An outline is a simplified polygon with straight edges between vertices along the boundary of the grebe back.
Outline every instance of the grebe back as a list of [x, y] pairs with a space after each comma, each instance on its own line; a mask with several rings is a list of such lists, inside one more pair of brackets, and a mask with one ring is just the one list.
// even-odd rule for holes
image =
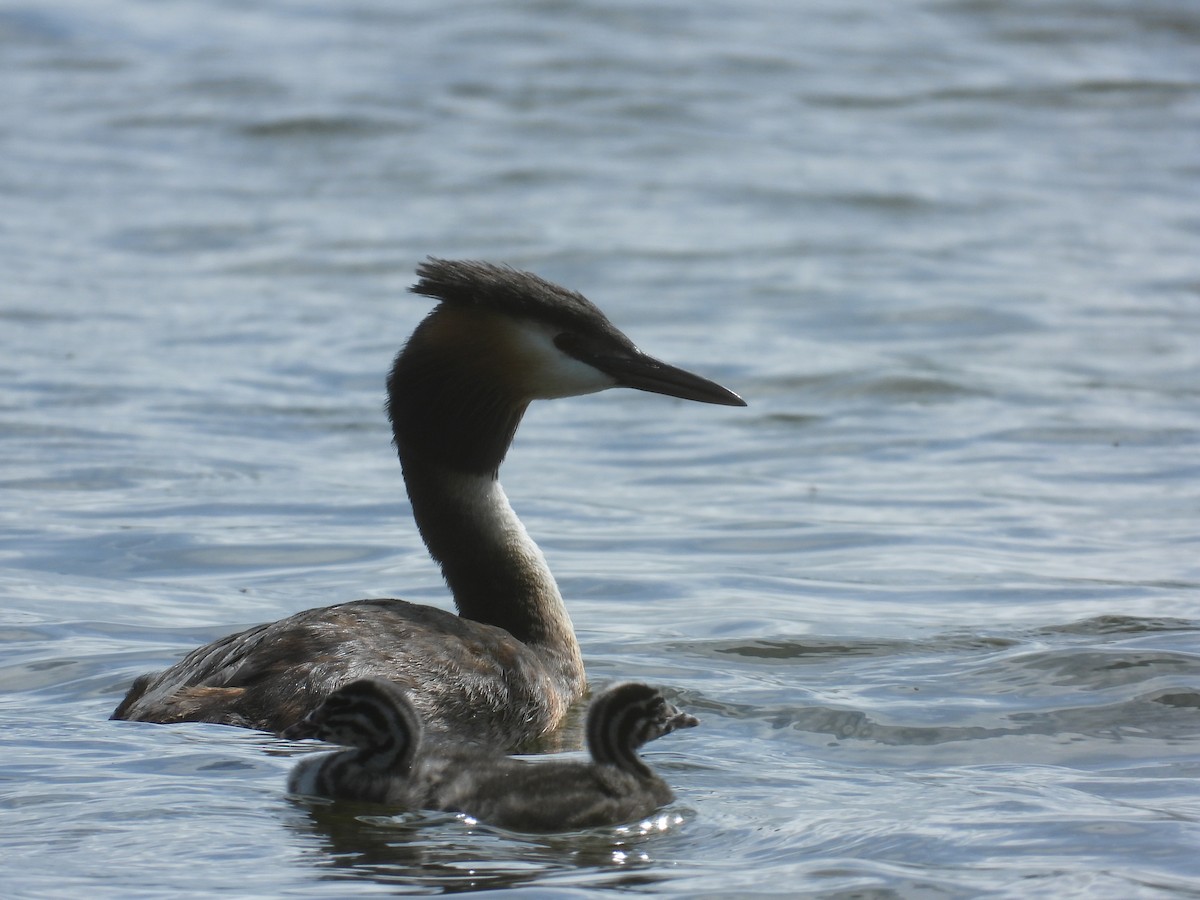
[[579, 395], [621, 386], [712, 404], [745, 406], [740, 397], [715, 383], [647, 356], [581, 295], [524, 272], [480, 262], [431, 259], [420, 265], [414, 292], [439, 301], [398, 353], [388, 380], [388, 412], [414, 517], [432, 557], [439, 563], [459, 614], [395, 599], [371, 599], [312, 609], [225, 637], [193, 651], [166, 670], [139, 676], [111, 717], [150, 722], [200, 721], [279, 731], [303, 718], [340, 685], [360, 677], [379, 677], [403, 685], [430, 731], [507, 748], [519, 747], [553, 730], [586, 686], [581, 654], [567, 610], [546, 561], [510, 506], [496, 476], [525, 410], [531, 400]]

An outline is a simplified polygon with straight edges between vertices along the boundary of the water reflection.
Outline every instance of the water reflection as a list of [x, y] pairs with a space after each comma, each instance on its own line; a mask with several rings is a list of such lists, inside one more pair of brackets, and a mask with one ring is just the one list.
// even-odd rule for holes
[[318, 868], [337, 871], [337, 877], [355, 877], [448, 893], [518, 887], [534, 883], [566, 884], [579, 877], [594, 885], [598, 883], [613, 887], [645, 886], [665, 880], [665, 874], [650, 872], [656, 861], [655, 840], [678, 831], [689, 817], [682, 812], [667, 811], [643, 822], [625, 826], [554, 835], [525, 835], [486, 826], [464, 816], [444, 813], [406, 812], [389, 815], [378, 805], [326, 802], [308, 798], [292, 798], [292, 814], [285, 817], [284, 824], [303, 838], [302, 845], [311, 847], [315, 838], [317, 851], [304, 853], [307, 861]]

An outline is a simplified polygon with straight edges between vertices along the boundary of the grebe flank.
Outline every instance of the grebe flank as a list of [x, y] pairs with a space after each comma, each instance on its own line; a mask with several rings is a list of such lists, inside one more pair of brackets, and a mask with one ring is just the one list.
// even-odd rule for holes
[[435, 741], [422, 743], [419, 720], [403, 691], [396, 684], [370, 679], [353, 682], [332, 693], [322, 706], [282, 734], [289, 738], [316, 737], [356, 748], [303, 758], [291, 771], [287, 788], [293, 793], [398, 806], [460, 812], [488, 824], [530, 832], [563, 831], [623, 823], [642, 818], [674, 799], [670, 788], [636, 753], [644, 744], [677, 729], [694, 727], [699, 720], [669, 704], [658, 690], [641, 683], [623, 683], [607, 689], [593, 700], [587, 715], [587, 742], [591, 761], [543, 759], [528, 762], [474, 745], [444, 745]]
[[559, 590], [541, 552], [511, 508], [496, 476], [524, 412], [531, 400], [584, 394], [622, 386], [715, 405], [744, 406], [744, 400], [720, 385], [646, 356], [585, 297], [525, 272], [481, 262], [430, 259], [420, 265], [412, 291], [438, 301], [396, 357], [388, 382], [388, 411], [414, 518], [432, 557], [439, 563], [459, 614], [395, 599], [368, 599], [309, 610], [239, 632], [194, 650], [166, 670], [137, 677], [111, 718], [156, 722], [202, 721], [278, 731], [300, 720], [339, 686], [357, 678], [377, 676], [403, 685], [430, 731], [507, 748], [519, 747], [553, 730], [586, 686], [580, 649]]

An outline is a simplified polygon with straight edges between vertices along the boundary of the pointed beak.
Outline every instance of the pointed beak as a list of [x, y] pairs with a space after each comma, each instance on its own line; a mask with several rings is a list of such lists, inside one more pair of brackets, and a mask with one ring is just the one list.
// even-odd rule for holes
[[584, 361], [610, 376], [621, 386], [683, 399], [712, 404], [743, 407], [748, 404], [735, 393], [714, 382], [680, 368], [664, 363], [637, 350], [627, 354], [584, 356]]
[[667, 733], [678, 729], [695, 727], [700, 724], [700, 720], [696, 717], [690, 714], [675, 709], [674, 714], [669, 717], [667, 724]]

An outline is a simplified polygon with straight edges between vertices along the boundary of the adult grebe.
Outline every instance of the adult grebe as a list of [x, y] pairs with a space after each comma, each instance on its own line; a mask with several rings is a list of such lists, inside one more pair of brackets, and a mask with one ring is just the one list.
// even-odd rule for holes
[[669, 704], [658, 690], [641, 683], [623, 683], [603, 691], [589, 706], [586, 735], [591, 761], [521, 760], [473, 745], [448, 745], [422, 741], [420, 721], [403, 691], [395, 683], [366, 678], [341, 687], [305, 719], [283, 731], [286, 738], [314, 737], [356, 748], [304, 758], [291, 771], [287, 788], [294, 793], [357, 801], [385, 803], [406, 808], [462, 812], [482, 822], [523, 831], [559, 831], [618, 824], [645, 817], [673, 799], [671, 788], [640, 759], [636, 751], [648, 742], [680, 728], [694, 727], [699, 720]]
[[460, 615], [395, 599], [362, 600], [307, 611], [239, 632], [197, 649], [164, 671], [138, 676], [111, 718], [158, 722], [202, 721], [279, 731], [302, 718], [342, 683], [374, 675], [402, 684], [430, 730], [512, 749], [551, 731], [586, 687], [581, 654], [565, 605], [544, 558], [509, 505], [496, 475], [530, 400], [578, 395], [621, 386], [714, 404], [745, 406], [743, 399], [715, 383], [646, 356], [585, 297], [525, 272], [481, 262], [430, 259], [420, 265], [414, 292], [439, 300], [397, 356], [388, 381], [388, 411], [414, 517], [430, 553], [440, 564]]

